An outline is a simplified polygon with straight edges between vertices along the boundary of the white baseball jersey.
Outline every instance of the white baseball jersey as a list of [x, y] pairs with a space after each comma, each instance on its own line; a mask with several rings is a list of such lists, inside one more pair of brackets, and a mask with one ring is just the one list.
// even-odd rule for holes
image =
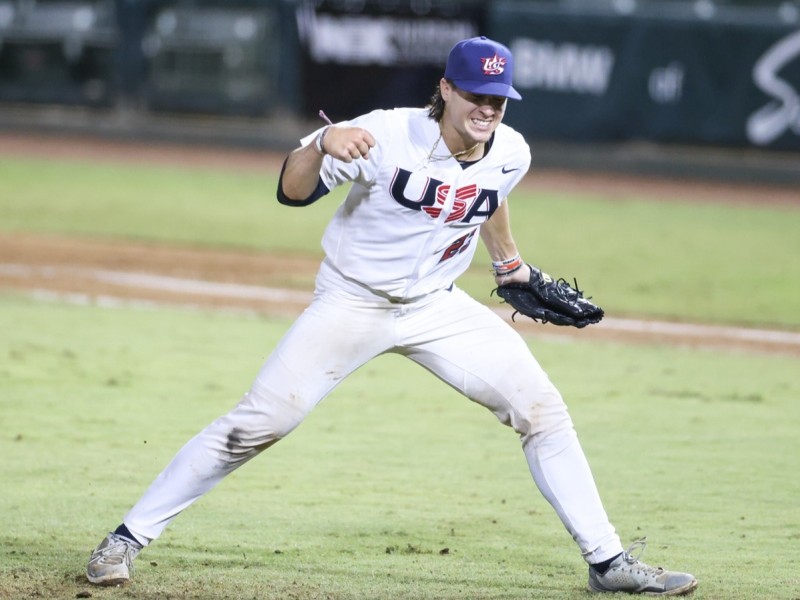
[[[530, 149], [521, 134], [502, 124], [496, 129], [492, 143], [484, 157], [465, 168], [450, 154], [440, 135], [439, 125], [427, 116], [427, 109], [403, 108], [391, 110], [378, 110], [339, 125], [357, 126], [369, 131], [377, 141], [368, 158], [346, 163], [326, 155], [319, 175], [329, 189], [350, 181], [353, 186], [326, 229], [322, 242], [327, 258], [324, 268], [331, 267], [356, 287], [362, 286], [379, 295], [395, 299], [413, 299], [449, 286], [467, 269], [476, 249], [479, 227], [496, 210], [530, 167]], [[314, 143], [316, 132], [303, 139], [302, 144]]]

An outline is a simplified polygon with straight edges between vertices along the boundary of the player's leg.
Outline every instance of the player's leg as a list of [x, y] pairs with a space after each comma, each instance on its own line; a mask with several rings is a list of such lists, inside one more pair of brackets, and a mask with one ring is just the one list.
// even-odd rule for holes
[[172, 518], [235, 469], [290, 433], [320, 401], [344, 378], [361, 365], [384, 350], [391, 337], [384, 311], [366, 311], [354, 304], [338, 303], [323, 296], [315, 300], [284, 336], [260, 370], [250, 389], [232, 411], [216, 420], [187, 444], [123, 520], [130, 531], [146, 541], [156, 538]]
[[[113, 583], [127, 579], [133, 558], [140, 548], [155, 539], [178, 514], [211, 489], [231, 472], [290, 433], [304, 418], [340, 381], [365, 362], [384, 351], [392, 341], [391, 315], [385, 310], [376, 310], [366, 303], [323, 294], [316, 298], [285, 335], [261, 368], [250, 389], [233, 410], [213, 422], [184, 446], [123, 519], [122, 536], [110, 534], [96, 550], [88, 570], [89, 579], [95, 583]], [[128, 544], [132, 536], [138, 544]]]
[[490, 409], [501, 422], [512, 427], [520, 436], [533, 478], [546, 499], [552, 504], [567, 529], [578, 544], [585, 559], [591, 563], [603, 561], [622, 552], [620, 541], [607, 517], [566, 407], [559, 393], [531, 353], [522, 338], [497, 315], [459, 290], [454, 290], [451, 294], [415, 313], [403, 333], [404, 354], [425, 367], [472, 400]]
[[594, 480], [562, 398], [518, 334], [491, 311], [457, 290], [448, 297], [415, 313], [403, 332], [404, 344], [403, 353], [427, 368], [466, 396], [490, 409], [500, 421], [514, 428], [520, 435], [525, 455], [537, 486], [554, 508], [589, 564], [589, 589], [594, 592], [623, 592], [657, 595], [681, 595], [691, 592], [698, 584], [691, 574], [655, 568], [641, 562], [630, 552], [640, 541], [625, 553], [603, 507]]

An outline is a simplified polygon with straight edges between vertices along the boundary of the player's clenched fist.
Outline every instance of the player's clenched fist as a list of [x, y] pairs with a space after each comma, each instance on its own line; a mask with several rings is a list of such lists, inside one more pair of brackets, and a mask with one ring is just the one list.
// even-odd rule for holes
[[375, 138], [368, 130], [358, 127], [329, 125], [318, 133], [312, 141], [292, 152], [285, 163], [281, 179], [280, 196], [287, 204], [303, 205], [313, 202], [323, 194], [313, 195], [318, 187], [321, 160], [327, 155], [350, 164], [355, 159], [369, 159], [369, 152], [376, 144]]
[[322, 132], [319, 146], [323, 153], [328, 154], [335, 158], [348, 163], [355, 159], [361, 158], [368, 159], [369, 150], [377, 144], [370, 131], [357, 127], [351, 127], [329, 126]]

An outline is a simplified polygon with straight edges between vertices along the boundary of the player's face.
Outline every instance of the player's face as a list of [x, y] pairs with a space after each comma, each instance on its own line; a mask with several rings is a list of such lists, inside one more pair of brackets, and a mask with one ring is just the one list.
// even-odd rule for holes
[[477, 142], [484, 143], [488, 141], [495, 130], [502, 121], [507, 101], [504, 97], [474, 94], [458, 88], [443, 80], [441, 90], [442, 96], [446, 103], [442, 123], [443, 133], [449, 129], [453, 130], [464, 142], [468, 146]]

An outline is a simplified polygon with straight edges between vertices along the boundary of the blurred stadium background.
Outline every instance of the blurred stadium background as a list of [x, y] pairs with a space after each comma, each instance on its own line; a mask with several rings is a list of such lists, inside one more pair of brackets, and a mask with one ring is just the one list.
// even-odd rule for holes
[[376, 108], [427, 103], [451, 46], [458, 39], [483, 34], [508, 44], [516, 56], [515, 83], [525, 100], [510, 107], [506, 119], [534, 145], [537, 166], [613, 170], [686, 177], [696, 176], [788, 185], [800, 184], [800, 0], [44, 0], [0, 0], [0, 131], [89, 133], [113, 137], [243, 145], [284, 150], [319, 123], [319, 109], [338, 120]]

